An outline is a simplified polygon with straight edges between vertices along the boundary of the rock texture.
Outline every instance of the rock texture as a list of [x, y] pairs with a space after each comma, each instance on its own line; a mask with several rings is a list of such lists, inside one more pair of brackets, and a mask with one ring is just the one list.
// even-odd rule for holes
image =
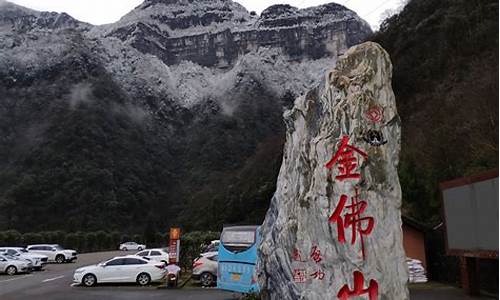
[[[403, 247], [400, 211], [401, 205], [401, 191], [397, 173], [400, 148], [400, 122], [391, 85], [392, 67], [388, 54], [377, 44], [368, 42], [351, 48], [338, 62], [336, 66], [327, 76], [324, 86], [312, 90], [304, 96], [297, 99], [293, 108], [285, 113], [286, 128], [286, 141], [283, 160], [277, 184], [277, 188], [263, 226], [263, 240], [260, 247], [259, 278], [266, 299], [293, 299], [322, 300], [341, 298], [343, 286], [346, 297], [364, 294], [363, 298], [369, 299], [367, 294], [352, 292], [354, 288], [354, 272], [361, 272], [364, 276], [362, 290], [378, 284], [378, 299], [409, 299], [406, 283], [408, 278]], [[355, 147], [362, 152], [352, 151], [356, 163], [350, 173], [359, 173], [360, 178], [342, 179], [341, 161], [342, 157], [329, 169], [326, 165], [341, 147], [344, 136], [348, 138], [348, 145]], [[356, 240], [352, 240], [353, 229], [346, 214], [353, 213], [350, 206], [357, 189], [359, 193], [358, 201], [366, 201], [366, 209], [360, 212], [360, 222], [354, 221]], [[343, 225], [333, 218], [334, 212], [339, 206], [342, 195], [346, 195], [348, 200], [340, 214]], [[345, 242], [341, 243], [341, 228], [345, 229]], [[372, 231], [368, 230], [370, 217], [374, 221]]]
[[274, 5], [263, 11], [260, 17], [247, 11], [244, 7], [230, 0], [192, 0], [170, 1], [147, 0], [116, 23], [109, 26], [103, 26], [94, 32], [107, 37], [116, 37], [144, 53], [153, 54], [169, 65], [177, 64], [184, 60], [192, 61], [204, 66], [225, 68], [233, 65], [239, 57], [252, 51], [256, 51], [261, 47], [269, 47], [276, 48], [291, 61], [300, 61], [306, 59], [316, 59], [329, 56], [335, 56], [344, 52], [347, 48], [364, 40], [371, 31], [370, 26], [353, 12], [341, 5], [333, 3], [306, 9], [300, 9], [287, 5]]

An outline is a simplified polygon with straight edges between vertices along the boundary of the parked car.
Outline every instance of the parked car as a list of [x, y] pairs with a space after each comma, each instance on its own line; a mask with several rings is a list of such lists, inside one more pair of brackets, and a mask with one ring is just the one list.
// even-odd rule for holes
[[0, 273], [5, 273], [8, 275], [14, 275], [20, 273], [27, 273], [31, 272], [33, 266], [32, 265], [29, 261], [12, 256], [4, 255], [0, 255]]
[[1, 247], [0, 250], [0, 254], [2, 254], [16, 257], [27, 260], [28, 261], [32, 263], [34, 269], [37, 270], [42, 270], [44, 265], [47, 263], [48, 259], [47, 255], [42, 255], [28, 252], [25, 248], [19, 247]]
[[98, 283], [131, 283], [135, 282], [143, 287], [153, 282], [158, 282], [162, 281], [166, 273], [165, 263], [150, 260], [137, 256], [131, 256], [116, 257], [96, 265], [92, 265], [79, 268], [75, 271], [73, 281], [88, 287], [94, 286]]
[[195, 259], [193, 263], [193, 267], [192, 278], [195, 280], [199, 280], [202, 286], [208, 287], [209, 286], [213, 286], [217, 281], [218, 257], [218, 252], [208, 252], [210, 253], [205, 253], [196, 259]]
[[220, 241], [221, 240], [213, 240], [209, 245], [205, 246], [202, 250], [202, 256], [204, 253], [217, 252], [219, 247]]
[[77, 251], [70, 249], [65, 249], [57, 244], [39, 244], [35, 245], [30, 245], [26, 248], [29, 253], [34, 253], [48, 256], [48, 262], [55, 262], [59, 263], [70, 262], [77, 260]]
[[163, 249], [158, 249], [149, 249], [141, 251], [135, 254], [136, 256], [145, 257], [151, 260], [156, 261], [165, 262], [163, 263], [168, 264], [169, 260], [169, 256], [168, 252]]
[[135, 242], [126, 242], [119, 245], [119, 250], [126, 251], [133, 250], [138, 251], [142, 251], [142, 250], [147, 248], [146, 245], [142, 244], [139, 244]]

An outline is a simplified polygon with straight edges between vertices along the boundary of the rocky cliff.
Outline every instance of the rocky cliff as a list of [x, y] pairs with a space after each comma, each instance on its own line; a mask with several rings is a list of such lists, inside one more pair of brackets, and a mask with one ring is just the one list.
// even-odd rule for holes
[[262, 228], [263, 241], [260, 247], [259, 278], [266, 299], [303, 299], [312, 300], [345, 299], [363, 295], [372, 299], [409, 299], [406, 283], [408, 277], [405, 264], [405, 256], [402, 244], [401, 213], [401, 191], [397, 171], [399, 160], [401, 126], [391, 85], [392, 67], [388, 54], [376, 43], [364, 43], [350, 49], [338, 62], [334, 69], [326, 75], [326, 83], [297, 99], [293, 108], [285, 113], [286, 137], [283, 161], [277, 183], [277, 189]]
[[349, 47], [365, 39], [371, 31], [369, 25], [353, 12], [338, 4], [333, 3], [307, 9], [300, 10], [289, 5], [274, 5], [262, 12], [261, 16], [249, 13], [244, 7], [230, 0], [208, 1], [204, 0], [160, 1], [147, 0], [115, 24], [100, 28], [105, 36], [116, 37], [144, 53], [156, 55], [169, 65], [177, 64], [184, 60], [192, 61], [204, 66], [228, 67], [234, 64], [238, 58], [245, 54], [263, 47], [275, 48], [290, 61], [300, 61], [306, 59], [315, 59], [337, 55], [343, 52]]

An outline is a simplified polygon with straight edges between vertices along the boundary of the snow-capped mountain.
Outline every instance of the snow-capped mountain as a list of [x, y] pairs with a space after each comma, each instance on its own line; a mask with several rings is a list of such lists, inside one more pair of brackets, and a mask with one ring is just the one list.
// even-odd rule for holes
[[[230, 214], [217, 220], [241, 219], [241, 212], [230, 211], [242, 205], [268, 201], [279, 165], [284, 132], [281, 113], [299, 95], [312, 87], [335, 62], [336, 57], [371, 34], [368, 24], [347, 8], [334, 3], [300, 10], [288, 5], [272, 5], [259, 16], [231, 0], [147, 0], [114, 24], [95, 26], [75, 20], [70, 15], [35, 11], [0, 0], [0, 165], [0, 169], [8, 170], [10, 179], [20, 175], [20, 180], [0, 182], [0, 228], [21, 220], [23, 225], [38, 224], [36, 218], [24, 219], [24, 211], [17, 211], [19, 201], [27, 201], [42, 216], [57, 213], [51, 207], [56, 203], [68, 201], [78, 206], [75, 226], [127, 226], [130, 210], [139, 215], [153, 214], [151, 218], [164, 225], [166, 221], [150, 209], [157, 206], [171, 216], [170, 209], [206, 212], [206, 204]], [[20, 198], [13, 188], [24, 188], [40, 189], [33, 198]], [[80, 212], [91, 213], [99, 212], [94, 219], [79, 219]], [[109, 215], [114, 209], [123, 212], [119, 217]], [[250, 184], [233, 181], [239, 177], [245, 178]]]

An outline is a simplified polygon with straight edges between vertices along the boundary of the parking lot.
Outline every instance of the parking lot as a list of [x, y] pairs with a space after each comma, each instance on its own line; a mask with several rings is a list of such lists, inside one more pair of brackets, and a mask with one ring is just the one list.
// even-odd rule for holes
[[[115, 251], [84, 254], [80, 254], [76, 263], [60, 264], [47, 264], [44, 271], [12, 276], [0, 275], [0, 299], [5, 300], [37, 299], [54, 300], [88, 300], [92, 299], [127, 300], [140, 299], [199, 300], [231, 300], [238, 299], [239, 295], [214, 289], [207, 289], [192, 287], [187, 287], [180, 289], [159, 289], [157, 285], [142, 287], [133, 284], [121, 285], [115, 284], [100, 285], [90, 288], [82, 287], [72, 283], [74, 270], [81, 266], [95, 264], [113, 257], [123, 255], [125, 252]], [[410, 285], [411, 299], [446, 299], [455, 300], [478, 299], [465, 296], [461, 290], [456, 288], [438, 284], [427, 284], [423, 285]]]
[[234, 299], [238, 295], [213, 289], [191, 288], [185, 288], [181, 290], [174, 290], [158, 289], [158, 285], [153, 285], [146, 287], [141, 287], [134, 285], [101, 285], [91, 288], [87, 288], [79, 286], [73, 284], [73, 274], [74, 270], [81, 266], [94, 264], [106, 260], [115, 256], [123, 255], [125, 252], [115, 251], [110, 252], [104, 252], [84, 254], [80, 254], [76, 263], [60, 264], [47, 264], [44, 271], [34, 272], [30, 274], [10, 276], [4, 275], [0, 275], [0, 299], [5, 300], [36, 299], [57, 300], [112, 299], [141, 299], [143, 298], [154, 299], [210, 300], [224, 300]]

